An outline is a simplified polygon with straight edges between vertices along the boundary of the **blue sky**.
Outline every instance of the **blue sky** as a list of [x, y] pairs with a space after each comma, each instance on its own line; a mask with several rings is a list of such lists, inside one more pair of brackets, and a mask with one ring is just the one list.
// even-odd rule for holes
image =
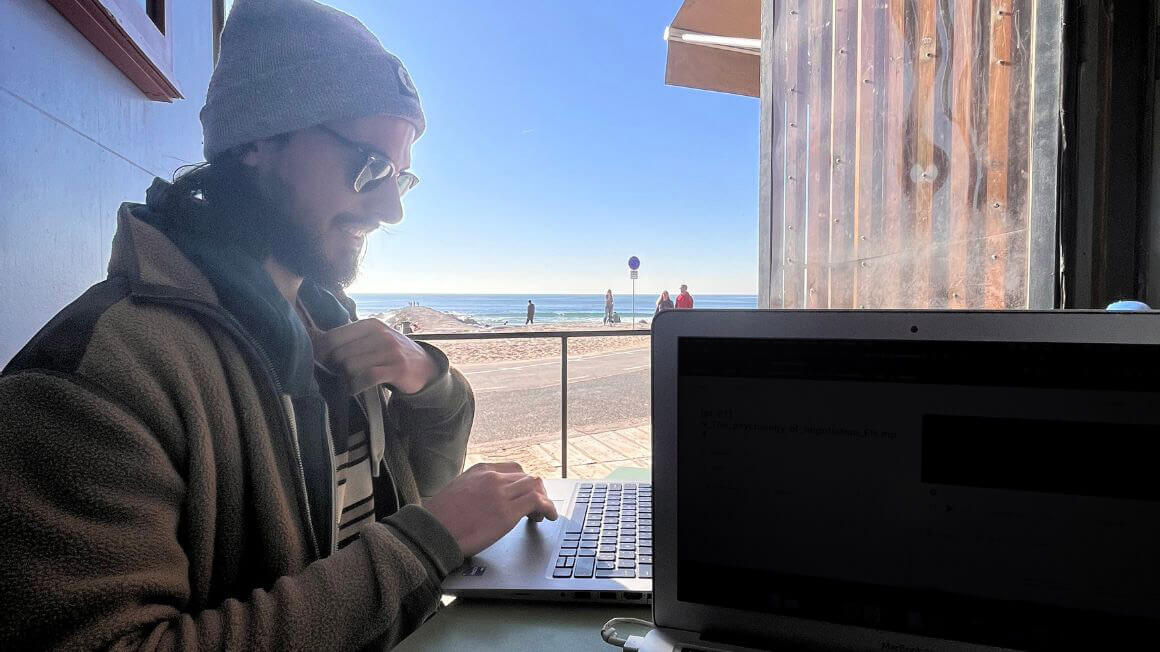
[[662, 33], [680, 5], [680, 0], [432, 0], [333, 0], [329, 3], [360, 18], [408, 67], [423, 97], [429, 128], [414, 150], [413, 168], [422, 184], [407, 197], [405, 222], [372, 235], [361, 275], [352, 292], [411, 292], [520, 293], [629, 291], [626, 258], [635, 254], [643, 261], [637, 293], [671, 290], [685, 281], [695, 293], [755, 293], [757, 280], [758, 100], [664, 85], [666, 48]]

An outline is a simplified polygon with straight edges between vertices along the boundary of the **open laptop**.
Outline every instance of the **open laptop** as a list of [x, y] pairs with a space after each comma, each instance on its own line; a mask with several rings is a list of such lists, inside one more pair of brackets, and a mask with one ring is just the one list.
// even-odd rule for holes
[[525, 518], [510, 532], [490, 547], [471, 558], [444, 581], [443, 593], [459, 596], [521, 599], [645, 603], [651, 600], [653, 558], [652, 483], [594, 480], [544, 479], [545, 486], [560, 515], [556, 521], [532, 522]]
[[1160, 315], [1092, 312], [938, 312], [668, 311], [653, 323], [653, 470], [656, 543], [653, 612], [657, 629], [645, 639], [649, 650], [832, 649], [858, 650], [1027, 649], [1157, 649], [1160, 635]]

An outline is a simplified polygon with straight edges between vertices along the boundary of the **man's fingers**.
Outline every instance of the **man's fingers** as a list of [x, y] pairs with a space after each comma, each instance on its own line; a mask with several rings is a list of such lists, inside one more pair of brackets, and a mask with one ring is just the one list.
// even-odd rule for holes
[[348, 343], [384, 329], [389, 329], [388, 325], [377, 319], [370, 318], [364, 319], [332, 329], [317, 337], [313, 341], [317, 357], [325, 359], [336, 349]]
[[[513, 498], [521, 496], [530, 491], [537, 491], [547, 494], [544, 490], [543, 486], [538, 477], [525, 475], [513, 480], [505, 489], [506, 496]], [[507, 474], [506, 475], [513, 476], [518, 474]]]
[[392, 368], [388, 366], [374, 366], [355, 373], [348, 377], [349, 388], [351, 392], [356, 394], [377, 385], [390, 382], [393, 378], [392, 373]]
[[380, 336], [369, 333], [365, 335], [328, 349], [324, 355], [316, 351], [316, 357], [326, 362], [339, 363], [347, 363], [373, 357], [379, 360], [378, 364], [391, 357], [398, 357], [393, 347]]
[[515, 502], [518, 509], [516, 512], [522, 515], [527, 514], [541, 514], [550, 520], [557, 520], [558, 514], [555, 505], [547, 496], [535, 490], [521, 495]]
[[[552, 520], [557, 519], [557, 511], [554, 504], [548, 497], [540, 478], [532, 476], [528, 476], [512, 484], [510, 488], [516, 504], [526, 511], [520, 512], [531, 515], [535, 513], [542, 514]], [[524, 501], [531, 501], [531, 508], [526, 508], [528, 503]]]

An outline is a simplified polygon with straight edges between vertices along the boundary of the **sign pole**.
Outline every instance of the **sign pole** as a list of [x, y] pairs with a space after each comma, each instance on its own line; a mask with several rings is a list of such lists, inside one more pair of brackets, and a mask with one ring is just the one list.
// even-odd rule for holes
[[635, 275], [633, 276], [632, 285], [632, 327], [634, 330], [636, 326], [635, 311]]
[[632, 328], [635, 332], [637, 328], [637, 276], [640, 272], [640, 259], [632, 255], [629, 259], [629, 278], [632, 278]]
[[628, 264], [630, 271], [630, 277], [632, 280], [632, 322], [631, 327], [634, 331], [636, 329], [635, 306], [635, 281], [638, 277], [640, 262], [639, 257], [633, 256], [628, 259]]

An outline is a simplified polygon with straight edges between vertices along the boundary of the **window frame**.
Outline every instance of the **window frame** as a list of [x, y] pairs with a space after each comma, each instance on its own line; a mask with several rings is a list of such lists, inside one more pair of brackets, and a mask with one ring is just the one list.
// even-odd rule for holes
[[149, 13], [134, 0], [46, 0], [151, 100], [167, 102], [183, 98], [173, 71], [172, 40], [167, 9], [165, 0], [148, 0]]

